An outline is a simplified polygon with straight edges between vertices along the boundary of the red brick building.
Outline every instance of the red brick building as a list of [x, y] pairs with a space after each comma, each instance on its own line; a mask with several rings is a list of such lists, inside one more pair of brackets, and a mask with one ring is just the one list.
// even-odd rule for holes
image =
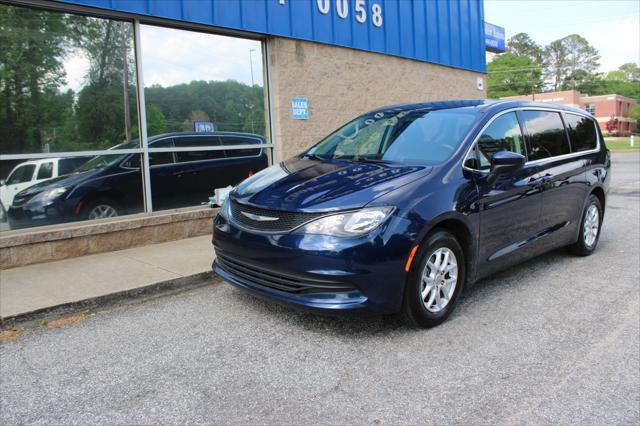
[[[628, 112], [637, 102], [635, 99], [615, 94], [596, 96], [584, 96], [579, 92], [575, 90], [564, 91], [541, 93], [533, 95], [526, 95], [507, 97], [501, 99], [534, 100], [538, 102], [547, 102], [568, 105], [580, 108], [594, 115], [604, 133], [608, 131], [617, 133], [625, 136], [631, 134], [636, 130], [637, 126], [636, 120], [628, 117]], [[610, 130], [607, 126], [611, 121]]]

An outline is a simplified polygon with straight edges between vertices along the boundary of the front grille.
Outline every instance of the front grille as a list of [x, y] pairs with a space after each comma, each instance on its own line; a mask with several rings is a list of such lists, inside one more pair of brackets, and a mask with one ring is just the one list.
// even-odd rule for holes
[[290, 293], [298, 294], [325, 293], [352, 292], [357, 290], [353, 285], [345, 283], [319, 280], [311, 280], [284, 274], [251, 265], [239, 260], [216, 252], [216, 262], [226, 272], [238, 278], [242, 281], [247, 281], [252, 284], [270, 288]]
[[[247, 228], [265, 232], [288, 232], [307, 222], [311, 221], [326, 214], [327, 213], [300, 213], [275, 210], [258, 208], [237, 203], [236, 201], [231, 201], [231, 214], [234, 220]], [[266, 218], [263, 220], [256, 220], [242, 213], [250, 215], [259, 216]], [[268, 220], [268, 218], [276, 218], [276, 220]]]

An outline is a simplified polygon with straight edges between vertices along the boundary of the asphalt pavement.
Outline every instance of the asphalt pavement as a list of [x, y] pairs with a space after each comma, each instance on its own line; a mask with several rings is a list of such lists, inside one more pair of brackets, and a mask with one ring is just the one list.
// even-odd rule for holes
[[27, 331], [22, 337], [0, 344], [0, 423], [111, 424], [190, 423], [241, 424], [443, 424], [640, 424], [640, 156], [636, 154], [614, 155], [613, 182], [598, 251], [591, 257], [577, 258], [560, 249], [481, 281], [464, 296], [451, 319], [430, 331], [411, 328], [394, 318], [343, 319], [323, 317], [276, 305], [221, 283], [134, 306], [105, 309], [72, 326], [50, 329], [43, 327]]

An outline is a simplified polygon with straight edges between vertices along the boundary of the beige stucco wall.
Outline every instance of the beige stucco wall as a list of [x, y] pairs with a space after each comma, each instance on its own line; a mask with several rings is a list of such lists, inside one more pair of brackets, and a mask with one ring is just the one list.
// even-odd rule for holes
[[[282, 160], [299, 153], [357, 115], [378, 107], [400, 103], [455, 99], [480, 99], [486, 96], [486, 91], [477, 89], [477, 78], [485, 76], [480, 73], [456, 69], [408, 59], [309, 42], [278, 38], [272, 38], [267, 41], [272, 119], [277, 160]], [[309, 100], [310, 120], [295, 120], [291, 118], [291, 97], [305, 97]]]

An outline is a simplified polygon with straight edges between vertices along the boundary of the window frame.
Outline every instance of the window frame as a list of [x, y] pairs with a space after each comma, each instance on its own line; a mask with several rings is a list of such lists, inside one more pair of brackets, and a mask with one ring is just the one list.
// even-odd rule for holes
[[[467, 149], [461, 164], [463, 169], [480, 174], [487, 175], [491, 171], [470, 168], [465, 165], [466, 160], [472, 152], [474, 146], [477, 144], [478, 140], [485, 130], [499, 117], [510, 112], [527, 111], [541, 111], [556, 112], [560, 114], [566, 135], [569, 141], [572, 152], [569, 153], [537, 160], [528, 160], [528, 153], [525, 157], [526, 159], [525, 166], [541, 164], [554, 161], [571, 158], [593, 153], [598, 153], [601, 149], [602, 143], [597, 123], [593, 116], [586, 112], [572, 111], [567, 111], [562, 109], [546, 107], [516, 107], [501, 111], [492, 116], [490, 120], [480, 129]], [[585, 117], [594, 122], [594, 130], [596, 134], [596, 147], [590, 150], [580, 151], [573, 151], [565, 122], [564, 115], [569, 113]], [[526, 142], [526, 136], [523, 131], [523, 126], [520, 119], [519, 114], [517, 114], [520, 127]]]

